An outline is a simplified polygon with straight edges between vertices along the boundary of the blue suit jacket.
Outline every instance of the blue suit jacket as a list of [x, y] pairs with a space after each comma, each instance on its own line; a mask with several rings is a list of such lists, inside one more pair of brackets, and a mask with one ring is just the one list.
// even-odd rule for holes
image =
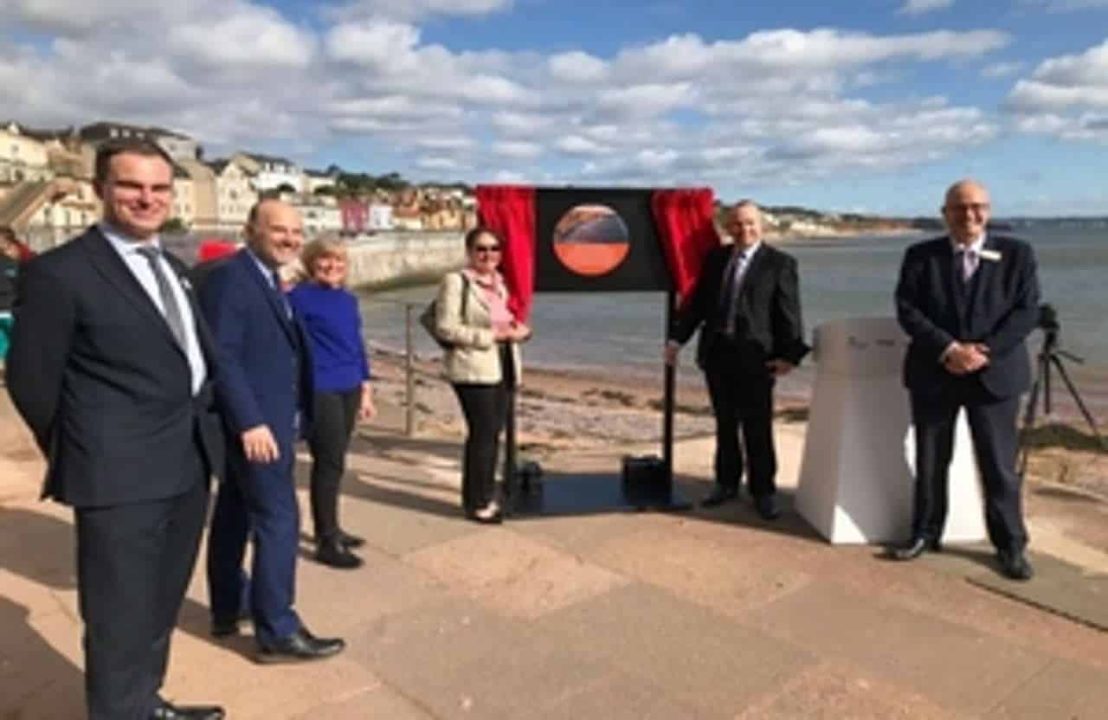
[[295, 314], [290, 319], [278, 293], [260, 271], [253, 257], [244, 249], [211, 269], [204, 278], [200, 290], [201, 306], [211, 328], [221, 369], [219, 398], [226, 426], [236, 436], [253, 427], [267, 425], [282, 448], [290, 448], [297, 438], [297, 430], [304, 434], [311, 419], [312, 378], [310, 352], [300, 320]]
[[[996, 260], [982, 259], [965, 295], [957, 291], [953, 250], [948, 236], [914, 244], [906, 251], [895, 296], [898, 320], [911, 339], [904, 366], [904, 384], [912, 390], [935, 391], [959, 382], [977, 382], [994, 398], [1007, 398], [1025, 391], [1030, 386], [1030, 365], [1025, 339], [1036, 326], [1039, 313], [1039, 292], [1035, 258], [1031, 246], [1020, 240], [988, 235], [984, 248], [1000, 255]], [[940, 362], [941, 354], [952, 341], [983, 343], [989, 348], [990, 364], [968, 378], [960, 378], [947, 372]]]

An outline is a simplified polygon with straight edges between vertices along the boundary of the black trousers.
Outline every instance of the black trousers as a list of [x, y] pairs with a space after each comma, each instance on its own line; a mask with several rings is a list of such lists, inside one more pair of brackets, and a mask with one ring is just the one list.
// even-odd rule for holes
[[338, 504], [341, 481], [345, 471], [346, 457], [361, 400], [361, 388], [343, 392], [316, 392], [314, 396], [314, 416], [308, 443], [312, 459], [310, 478], [310, 498], [315, 537], [318, 542], [330, 539], [336, 536], [340, 529], [338, 518]]
[[76, 509], [78, 591], [80, 610], [84, 623], [85, 677], [89, 720], [147, 720], [156, 706], [167, 665], [170, 639], [194, 566], [208, 503], [208, 484], [200, 469], [191, 491], [168, 499], [105, 507]]
[[983, 392], [970, 388], [960, 391], [912, 392], [910, 396], [912, 416], [916, 437], [916, 473], [913, 536], [934, 539], [941, 539], [948, 508], [948, 472], [953, 453], [955, 422], [959, 409], [965, 407], [978, 469], [983, 483], [987, 531], [992, 544], [999, 550], [1020, 551], [1027, 545], [1027, 534], [1023, 519], [1021, 490], [1022, 481], [1015, 469], [1018, 447], [1017, 421], [1019, 397], [997, 399], [985, 396]]
[[[744, 459], [751, 496], [758, 497], [773, 495], [776, 491], [775, 478], [777, 467], [772, 425], [774, 378], [767, 373], [751, 372], [731, 350], [724, 348], [711, 351], [706, 359], [704, 370], [716, 424], [715, 481], [721, 487], [737, 490], [744, 472]], [[739, 441], [740, 430], [742, 435], [742, 446]]]
[[502, 376], [501, 382], [494, 384], [456, 383], [453, 386], [459, 400], [467, 426], [462, 472], [462, 507], [468, 513], [482, 508], [496, 497], [495, 475], [500, 433], [505, 425], [510, 394], [516, 383], [510, 345], [502, 343], [499, 348]]

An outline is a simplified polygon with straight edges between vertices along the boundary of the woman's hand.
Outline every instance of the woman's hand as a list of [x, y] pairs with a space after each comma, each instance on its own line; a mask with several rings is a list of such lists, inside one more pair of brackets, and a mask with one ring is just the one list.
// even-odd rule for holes
[[511, 337], [510, 339], [516, 342], [522, 342], [528, 339], [531, 335], [532, 331], [526, 324], [513, 322], [509, 330]]
[[367, 382], [362, 384], [362, 390], [357, 417], [359, 422], [366, 422], [373, 419], [377, 413], [372, 396], [372, 386]]

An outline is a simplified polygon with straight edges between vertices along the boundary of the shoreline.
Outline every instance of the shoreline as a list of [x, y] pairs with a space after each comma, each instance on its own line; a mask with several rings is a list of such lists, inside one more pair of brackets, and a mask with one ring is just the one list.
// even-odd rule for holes
[[[662, 384], [650, 385], [613, 367], [609, 372], [525, 365], [517, 401], [517, 431], [522, 460], [543, 460], [561, 450], [610, 450], [617, 447], [629, 452], [654, 452], [662, 440]], [[1099, 447], [1080, 416], [1060, 417], [1057, 411], [1050, 418], [1042, 418], [1026, 438], [1031, 451], [1028, 469], [1029, 484], [1058, 486], [1108, 501], [1108, 452]], [[415, 359], [416, 425], [420, 432], [440, 437], [462, 437], [465, 428], [452, 389], [442, 376], [439, 357]], [[704, 385], [690, 381], [679, 385], [675, 406], [675, 442], [714, 438], [714, 420]], [[371, 352], [376, 396], [392, 407], [400, 418], [404, 412], [405, 366], [403, 354], [376, 348]], [[775, 394], [775, 424], [806, 429], [811, 388], [802, 380]]]

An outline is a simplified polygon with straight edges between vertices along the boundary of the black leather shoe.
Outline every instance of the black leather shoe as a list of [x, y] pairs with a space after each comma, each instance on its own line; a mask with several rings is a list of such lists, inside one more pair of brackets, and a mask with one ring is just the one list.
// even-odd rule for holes
[[702, 507], [709, 508], [716, 507], [730, 501], [737, 499], [738, 495], [738, 488], [728, 488], [717, 484], [709, 495], [702, 499], [700, 503]]
[[771, 521], [777, 519], [780, 515], [780, 511], [777, 506], [774, 495], [764, 495], [754, 498], [754, 506], [757, 513], [762, 519]]
[[225, 716], [223, 708], [218, 706], [174, 706], [162, 700], [160, 707], [156, 708], [150, 716], [150, 720], [222, 720]]
[[211, 637], [220, 638], [234, 636], [239, 633], [239, 618], [232, 619], [213, 619], [211, 623], [210, 631]]
[[937, 540], [932, 539], [922, 536], [917, 536], [912, 538], [909, 542], [902, 546], [890, 548], [888, 553], [890, 558], [900, 561], [909, 561], [917, 558], [926, 551], [941, 552], [941, 543]]
[[1002, 574], [1008, 578], [1013, 580], [1024, 581], [1030, 580], [1033, 576], [1033, 569], [1026, 557], [1023, 551], [998, 551], [997, 555]]
[[355, 549], [365, 545], [365, 539], [362, 537], [348, 533], [342, 530], [339, 530], [338, 535], [339, 542], [348, 549]]
[[297, 662], [321, 659], [335, 655], [342, 651], [345, 647], [345, 642], [341, 639], [335, 638], [331, 639], [317, 638], [310, 633], [307, 629], [303, 627], [296, 632], [289, 636], [269, 645], [259, 642], [256, 658], [257, 662], [266, 664], [273, 663]]
[[315, 559], [322, 564], [339, 569], [356, 569], [363, 564], [362, 559], [350, 552], [347, 546], [342, 543], [338, 537], [321, 542], [317, 547]]

